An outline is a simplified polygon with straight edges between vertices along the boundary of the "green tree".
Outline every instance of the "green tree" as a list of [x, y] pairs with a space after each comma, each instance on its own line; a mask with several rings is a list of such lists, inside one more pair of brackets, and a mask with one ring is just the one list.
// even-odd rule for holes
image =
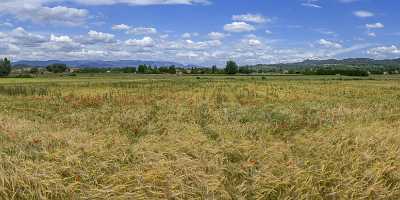
[[147, 70], [148, 69], [146, 65], [139, 65], [138, 68], [138, 72], [141, 73], [145, 73]]
[[38, 74], [39, 73], [39, 69], [35, 67], [34, 67], [30, 69], [30, 73], [33, 74]]
[[52, 64], [50, 65], [49, 65], [46, 67], [47, 71], [55, 73], [61, 73], [65, 72], [68, 68], [66, 64]]
[[11, 72], [11, 61], [9, 59], [5, 58], [4, 59], [0, 61], [0, 76], [8, 76]]
[[236, 62], [232, 61], [228, 61], [226, 65], [225, 72], [228, 74], [236, 74], [238, 71], [238, 64], [237, 66]]
[[213, 74], [217, 73], [217, 66], [215, 65], [213, 65], [212, 68], [211, 72], [212, 71], [211, 73]]
[[171, 65], [168, 70], [169, 73], [172, 74], [176, 74], [176, 67], [173, 65]]
[[136, 68], [134, 67], [126, 67], [121, 69], [123, 73], [135, 73], [136, 72]]
[[244, 74], [249, 74], [253, 72], [248, 66], [243, 66], [245, 67], [239, 67], [239, 73]]

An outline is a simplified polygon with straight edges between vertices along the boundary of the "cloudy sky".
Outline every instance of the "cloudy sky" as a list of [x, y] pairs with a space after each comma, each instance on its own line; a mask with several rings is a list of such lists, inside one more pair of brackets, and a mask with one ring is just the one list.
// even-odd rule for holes
[[188, 64], [222, 64], [228, 59], [233, 59], [243, 64], [271, 63], [300, 61], [304, 59], [344, 58], [351, 57], [390, 58], [400, 57], [400, 11], [400, 2], [396, 0], [0, 0], [0, 56], [10, 57], [14, 60], [43, 60], [54, 59], [71, 60], [94, 59], [109, 60], [130, 59], [172, 61]]

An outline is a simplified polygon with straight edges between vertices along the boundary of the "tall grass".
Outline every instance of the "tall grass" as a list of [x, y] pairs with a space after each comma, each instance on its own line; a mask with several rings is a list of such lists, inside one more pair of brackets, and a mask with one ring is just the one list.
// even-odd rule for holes
[[79, 78], [58, 82], [48, 79], [27, 83], [23, 82], [0, 84], [0, 199], [400, 199], [400, 114], [400, 93], [398, 80], [322, 80], [273, 78], [199, 78], [145, 78], [135, 79], [123, 77], [117, 80], [99, 77], [88, 79]]

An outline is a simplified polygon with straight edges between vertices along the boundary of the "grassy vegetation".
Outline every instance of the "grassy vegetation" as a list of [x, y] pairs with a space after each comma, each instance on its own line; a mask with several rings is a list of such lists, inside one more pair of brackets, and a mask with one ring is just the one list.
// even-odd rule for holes
[[89, 76], [79, 77], [20, 79], [0, 79], [0, 199], [400, 199], [400, 78], [395, 76], [385, 76], [354, 79], [334, 76], [321, 77], [287, 76], [255, 77], [222, 77], [128, 76]]

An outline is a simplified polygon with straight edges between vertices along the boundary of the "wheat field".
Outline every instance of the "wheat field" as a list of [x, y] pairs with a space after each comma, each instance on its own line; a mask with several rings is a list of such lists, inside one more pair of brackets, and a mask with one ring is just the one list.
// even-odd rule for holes
[[66, 78], [0, 79], [0, 199], [400, 199], [400, 78], [370, 78], [361, 80], [332, 77], [327, 78], [287, 77], [186, 77], [164, 76], [117, 76], [79, 77]]

